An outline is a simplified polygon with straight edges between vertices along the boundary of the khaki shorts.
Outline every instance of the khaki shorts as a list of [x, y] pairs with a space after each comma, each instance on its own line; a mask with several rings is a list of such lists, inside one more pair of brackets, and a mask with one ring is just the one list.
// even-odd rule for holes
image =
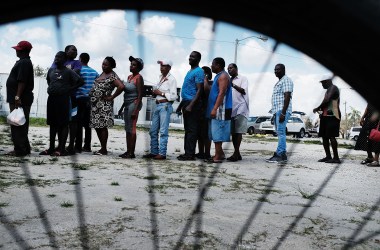
[[234, 117], [233, 116], [231, 123], [231, 133], [245, 134], [247, 131], [247, 123], [248, 119], [243, 115], [238, 115]]

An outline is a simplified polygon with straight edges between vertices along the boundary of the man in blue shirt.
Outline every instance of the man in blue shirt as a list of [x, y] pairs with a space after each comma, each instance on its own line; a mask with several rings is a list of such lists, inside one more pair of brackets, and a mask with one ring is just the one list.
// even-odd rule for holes
[[[91, 107], [90, 99], [88, 94], [92, 87], [93, 87], [94, 81], [99, 75], [96, 70], [88, 66], [88, 64], [90, 57], [88, 53], [81, 53], [79, 57], [82, 67], [81, 68], [80, 75], [84, 81], [84, 85], [78, 88], [76, 92], [76, 96], [78, 108], [78, 114], [77, 112], [78, 120], [78, 124], [76, 136], [75, 141], [75, 152], [82, 152], [82, 150], [86, 152], [91, 152], [91, 129], [89, 126]], [[85, 130], [85, 136], [83, 148], [82, 149], [83, 135], [83, 127]]]
[[185, 136], [184, 149], [185, 153], [177, 157], [178, 160], [184, 161], [191, 160], [195, 160], [195, 151], [197, 139], [199, 128], [199, 121], [201, 109], [201, 100], [200, 98], [203, 87], [204, 75], [204, 71], [199, 67], [199, 63], [201, 59], [201, 54], [196, 51], [192, 51], [189, 57], [189, 63], [191, 68], [186, 75], [182, 86], [181, 95], [182, 100], [180, 104], [177, 109], [177, 113], [182, 111], [184, 122]]

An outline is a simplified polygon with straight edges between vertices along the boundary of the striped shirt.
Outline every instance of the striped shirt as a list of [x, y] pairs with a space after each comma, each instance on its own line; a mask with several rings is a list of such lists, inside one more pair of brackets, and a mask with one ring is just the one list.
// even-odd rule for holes
[[76, 96], [76, 98], [84, 98], [88, 97], [89, 92], [91, 89], [94, 83], [94, 81], [99, 75], [95, 70], [88, 66], [82, 66], [80, 73], [80, 75], [83, 79], [84, 81], [84, 85], [83, 85], [77, 89]]
[[[291, 93], [291, 97], [292, 97], [293, 87], [293, 83], [291, 79], [288, 76], [284, 75], [275, 85], [273, 90], [271, 104], [272, 102], [272, 108], [270, 112], [270, 113], [274, 114], [279, 111], [283, 109], [285, 99], [284, 94], [284, 93], [289, 92]], [[287, 111], [288, 113], [292, 113], [292, 98], [290, 98], [289, 105]]]

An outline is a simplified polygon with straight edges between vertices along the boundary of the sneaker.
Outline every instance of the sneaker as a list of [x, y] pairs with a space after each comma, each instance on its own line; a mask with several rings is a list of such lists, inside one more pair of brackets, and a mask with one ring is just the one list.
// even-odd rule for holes
[[158, 155], [150, 153], [148, 154], [143, 155], [143, 158], [148, 159], [153, 158]]
[[82, 149], [83, 152], [92, 152], [91, 149], [91, 147], [87, 147], [85, 145]]
[[266, 162], [272, 162], [278, 158], [278, 156], [276, 152], [275, 152], [271, 158], [267, 159], [266, 158]]
[[325, 163], [333, 163], [331, 164], [337, 163], [341, 163], [340, 159], [339, 158], [337, 159], [333, 158], [333, 159], [326, 160]]
[[195, 157], [198, 159], [205, 159], [205, 155], [202, 153], [198, 153], [194, 155], [196, 156]]
[[318, 160], [318, 162], [325, 162], [332, 159], [331, 157], [325, 157], [323, 158]]
[[181, 161], [194, 161], [195, 159], [195, 157], [191, 155], [188, 155], [184, 154], [177, 157], [177, 159]]
[[159, 154], [155, 156], [151, 159], [156, 160], [165, 160], [166, 158], [167, 157]]
[[287, 161], [287, 156], [285, 153], [281, 155], [281, 163], [286, 163]]

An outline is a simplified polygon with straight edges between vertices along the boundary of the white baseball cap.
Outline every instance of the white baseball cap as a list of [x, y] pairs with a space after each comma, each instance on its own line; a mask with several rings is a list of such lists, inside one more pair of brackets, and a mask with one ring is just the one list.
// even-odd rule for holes
[[167, 59], [162, 59], [164, 60], [158, 60], [157, 63], [163, 65], [169, 65], [171, 67], [173, 65], [172, 61]]
[[330, 74], [324, 74], [321, 78], [320, 82], [331, 80], [334, 78], [334, 75]]

